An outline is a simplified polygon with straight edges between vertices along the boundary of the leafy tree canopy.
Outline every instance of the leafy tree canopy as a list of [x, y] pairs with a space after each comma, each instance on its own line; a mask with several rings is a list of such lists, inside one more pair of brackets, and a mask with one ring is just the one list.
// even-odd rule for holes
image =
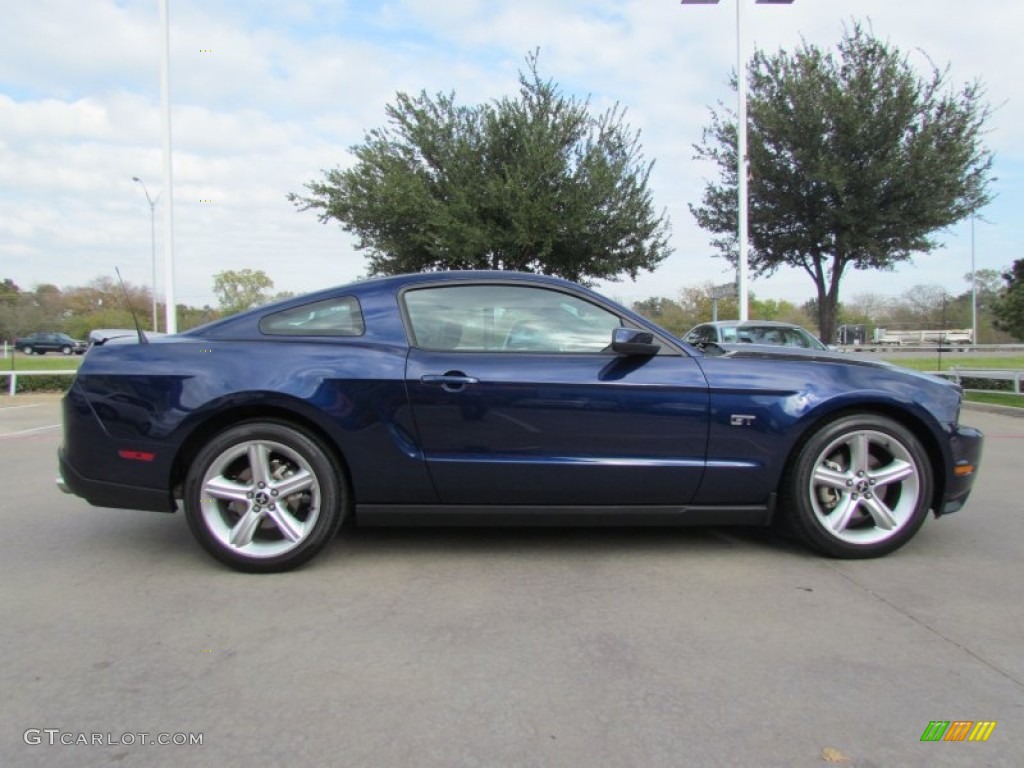
[[[834, 334], [840, 282], [847, 269], [890, 271], [899, 263], [937, 248], [935, 233], [968, 216], [987, 203], [992, 157], [981, 141], [990, 110], [978, 81], [954, 90], [947, 86], [947, 70], [932, 69], [921, 78], [904, 55], [859, 22], [846, 29], [835, 53], [804, 43], [793, 54], [756, 52], [748, 70], [750, 270], [755, 275], [769, 275], [783, 264], [802, 269], [814, 280], [822, 337]], [[718, 165], [719, 179], [706, 185], [702, 205], [690, 207], [700, 226], [718, 236], [714, 243], [723, 257], [737, 261], [737, 135], [735, 117], [726, 110], [714, 110], [696, 154]]]
[[11, 306], [16, 303], [21, 292], [20, 287], [14, 281], [9, 278], [5, 278], [0, 284], [0, 304]]
[[389, 125], [369, 131], [363, 144], [351, 148], [357, 162], [349, 168], [324, 171], [324, 179], [306, 184], [309, 196], [288, 195], [299, 210], [316, 209], [322, 222], [334, 219], [357, 238], [357, 247], [368, 251], [370, 275], [450, 269], [507, 269], [551, 274], [582, 282], [609, 279], [653, 269], [669, 255], [667, 214], [656, 214], [648, 182], [653, 163], [643, 160], [638, 134], [623, 123], [624, 110], [617, 105], [599, 116], [591, 116], [588, 102], [564, 96], [552, 82], [539, 77], [536, 52], [527, 57], [527, 72], [520, 72], [518, 97], [475, 106], [458, 106], [453, 94], [410, 96], [401, 92], [386, 110]]
[[993, 309], [996, 318], [996, 326], [1012, 335], [1015, 339], [1024, 339], [1024, 259], [1018, 259], [1013, 264], [1011, 269], [1003, 275], [1006, 282], [1006, 291], [994, 302]]
[[218, 298], [220, 308], [224, 315], [236, 314], [267, 302], [272, 298], [268, 292], [275, 284], [264, 271], [246, 268], [241, 270], [225, 270], [214, 275], [213, 291]]

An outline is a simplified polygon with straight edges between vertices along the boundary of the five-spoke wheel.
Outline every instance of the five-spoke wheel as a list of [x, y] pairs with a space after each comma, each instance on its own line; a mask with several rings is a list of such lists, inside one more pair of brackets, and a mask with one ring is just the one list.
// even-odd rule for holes
[[301, 564], [317, 553], [337, 531], [349, 503], [343, 475], [316, 437], [295, 426], [271, 421], [243, 423], [218, 434], [198, 453], [187, 476], [185, 490], [185, 511], [191, 530], [203, 546], [218, 559], [240, 570], [262, 572], [283, 571]]
[[910, 539], [925, 520], [932, 496], [932, 476], [928, 458], [919, 440], [907, 429], [891, 419], [875, 415], [843, 417], [827, 424], [811, 436], [801, 449], [788, 474], [783, 493], [783, 513], [800, 537], [811, 546], [829, 555], [840, 557], [873, 557], [893, 551]]

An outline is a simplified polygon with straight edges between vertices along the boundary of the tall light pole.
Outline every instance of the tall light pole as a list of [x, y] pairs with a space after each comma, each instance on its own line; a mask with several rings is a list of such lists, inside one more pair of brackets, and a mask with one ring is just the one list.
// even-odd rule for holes
[[[749, 232], [747, 150], [747, 73], [743, 29], [743, 12], [744, 0], [736, 0], [736, 10], [737, 87], [738, 95], [737, 128], [738, 234], [738, 260], [737, 283], [739, 298], [739, 320], [747, 320], [749, 316], [748, 309], [749, 299], [748, 276], [749, 269], [748, 246]], [[720, 0], [680, 0], [682, 5], [703, 5], [718, 4]], [[755, 0], [756, 4], [787, 5], [795, 0]]]
[[173, 226], [173, 193], [171, 145], [170, 72], [170, 52], [168, 0], [159, 0], [162, 44], [161, 65], [162, 142], [163, 150], [164, 206], [163, 204], [165, 280], [165, 301], [166, 333], [171, 334], [177, 333], [176, 308], [174, 289]]
[[975, 253], [975, 225], [976, 215], [972, 214], [970, 219], [971, 225], [971, 285], [972, 307], [972, 345], [976, 346], [978, 343], [977, 332], [977, 287]]
[[151, 282], [152, 316], [152, 331], [158, 332], [157, 303], [156, 270], [155, 237], [155, 207], [156, 203], [159, 198], [159, 193], [153, 198], [150, 197], [148, 190], [144, 182], [138, 177], [132, 177], [134, 181], [142, 185], [148, 203], [151, 209], [151, 259], [152, 269]]

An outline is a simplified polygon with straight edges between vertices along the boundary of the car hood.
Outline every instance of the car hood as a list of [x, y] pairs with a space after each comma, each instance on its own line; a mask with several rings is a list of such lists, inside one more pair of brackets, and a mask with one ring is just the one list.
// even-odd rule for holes
[[816, 361], [824, 363], [871, 367], [891, 371], [895, 371], [933, 383], [938, 382], [959, 390], [959, 385], [942, 377], [910, 369], [890, 362], [849, 353], [744, 343], [712, 343], [704, 346], [704, 355], [740, 359], [795, 360], [811, 362]]

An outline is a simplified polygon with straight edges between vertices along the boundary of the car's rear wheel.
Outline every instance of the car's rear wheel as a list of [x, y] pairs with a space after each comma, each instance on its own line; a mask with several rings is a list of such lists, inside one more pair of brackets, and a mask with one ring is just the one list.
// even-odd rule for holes
[[317, 437], [298, 427], [277, 421], [255, 421], [239, 424], [216, 435], [197, 455], [188, 473], [184, 491], [185, 512], [190, 528], [200, 544], [219, 560], [239, 570], [251, 572], [275, 572], [291, 569], [308, 561], [334, 537], [351, 503], [343, 474]]
[[808, 545], [830, 556], [846, 558], [863, 558], [884, 555], [904, 545], [922, 525], [930, 507], [933, 491], [931, 466], [921, 442], [907, 428], [888, 418], [870, 414], [843, 417], [824, 425], [802, 445], [784, 481], [781, 512], [797, 535]]
[[27, 355], [32, 355], [35, 349], [31, 346], [27, 346], [27, 345], [22, 348], [23, 353]]
[[70, 356], [73, 352], [73, 351], [72, 347], [66, 345], [61, 348], [62, 355], [63, 354], [66, 356]]

